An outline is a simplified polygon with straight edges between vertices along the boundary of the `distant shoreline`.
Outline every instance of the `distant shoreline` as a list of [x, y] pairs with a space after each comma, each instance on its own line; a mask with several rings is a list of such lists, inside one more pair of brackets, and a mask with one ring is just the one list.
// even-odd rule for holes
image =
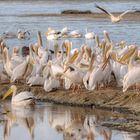
[[[47, 17], [51, 16], [53, 17], [54, 16], [58, 17], [65, 16], [79, 16], [77, 17], [83, 16], [85, 15], [89, 17], [102, 18], [109, 17], [104, 13], [102, 13], [92, 12], [88, 10], [87, 11], [71, 10], [65, 10], [60, 13], [31, 13], [27, 14], [29, 13], [25, 14], [27, 13], [23, 14], [0, 14], [0, 16], [10, 16], [25, 17], [33, 17], [37, 16], [35, 17], [44, 16], [49, 16]], [[137, 16], [140, 16], [140, 11], [135, 11], [137, 12], [131, 12], [125, 15], [126, 18], [130, 18], [133, 14], [133, 17], [131, 18], [135, 18], [135, 16], [138, 18]], [[111, 14], [118, 15], [122, 13], [123, 12], [114, 12]]]

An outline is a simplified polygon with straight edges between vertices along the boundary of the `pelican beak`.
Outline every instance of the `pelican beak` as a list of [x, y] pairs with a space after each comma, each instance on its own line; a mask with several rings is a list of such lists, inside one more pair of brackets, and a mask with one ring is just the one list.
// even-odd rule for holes
[[38, 55], [38, 48], [35, 46], [33, 46], [33, 51], [36, 52], [34, 53]]
[[124, 62], [125, 62], [135, 53], [136, 49], [137, 48], [132, 48], [134, 49], [130, 49], [127, 53], [122, 56], [122, 59], [121, 57], [119, 61], [123, 63]]
[[78, 56], [79, 52], [75, 52], [73, 56], [70, 58], [69, 63], [72, 64]]
[[65, 43], [64, 46], [65, 50], [66, 48], [66, 56], [68, 56], [68, 47]]
[[108, 59], [107, 57], [102, 67], [102, 68], [104, 72], [105, 67], [106, 69], [107, 64], [110, 59], [110, 56], [108, 56]]
[[32, 58], [31, 63], [32, 64], [33, 64], [34, 66], [35, 62]]
[[47, 32], [49, 31], [45, 32], [45, 35], [48, 36], [49, 32]]
[[89, 65], [83, 64], [81, 62], [80, 67], [81, 68], [89, 68]]
[[54, 46], [54, 51], [55, 57], [56, 57], [58, 53], [59, 46], [60, 45], [56, 44]]
[[35, 64], [35, 63], [34, 59], [30, 57], [29, 59], [29, 63], [33, 65]]
[[13, 93], [13, 90], [10, 88], [5, 94], [2, 99], [3, 100], [7, 97]]
[[114, 59], [112, 60], [117, 61], [117, 56], [115, 52], [113, 52], [109, 55], [111, 55], [111, 59]]

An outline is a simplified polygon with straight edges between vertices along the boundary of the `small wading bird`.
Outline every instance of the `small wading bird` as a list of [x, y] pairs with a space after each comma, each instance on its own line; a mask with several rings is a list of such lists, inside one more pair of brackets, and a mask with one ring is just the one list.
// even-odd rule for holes
[[99, 9], [108, 15], [111, 20], [112, 23], [116, 23], [120, 22], [123, 18], [123, 16], [130, 12], [135, 12], [135, 10], [127, 10], [118, 16], [114, 16], [114, 15], [103, 8], [99, 6], [96, 4], [95, 3], [95, 7]]

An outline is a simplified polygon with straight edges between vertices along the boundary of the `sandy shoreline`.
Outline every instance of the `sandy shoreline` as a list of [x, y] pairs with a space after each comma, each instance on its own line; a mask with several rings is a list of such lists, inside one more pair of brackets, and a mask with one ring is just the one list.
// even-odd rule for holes
[[[119, 112], [123, 114], [128, 114], [125, 116], [129, 116], [128, 118], [126, 117], [127, 122], [121, 123], [113, 121], [112, 123], [108, 122], [104, 124], [103, 125], [111, 127], [122, 130], [126, 130], [132, 132], [140, 132], [140, 94], [135, 92], [131, 90], [125, 93], [122, 93], [121, 89], [112, 87], [108, 88], [104, 90], [100, 90], [92, 92], [83, 89], [80, 93], [74, 93], [70, 90], [59, 90], [47, 93], [44, 91], [42, 87], [37, 86], [31, 87], [26, 86], [28, 85], [18, 85], [18, 91], [21, 92], [19, 91], [31, 90], [36, 98], [41, 101], [47, 102], [51, 102], [64, 105], [76, 106], [85, 107], [96, 108], [111, 111], [115, 111]], [[7, 91], [10, 85], [5, 84], [7, 85], [0, 85], [0, 87], [1, 93], [0, 98], [2, 98], [3, 94]]]

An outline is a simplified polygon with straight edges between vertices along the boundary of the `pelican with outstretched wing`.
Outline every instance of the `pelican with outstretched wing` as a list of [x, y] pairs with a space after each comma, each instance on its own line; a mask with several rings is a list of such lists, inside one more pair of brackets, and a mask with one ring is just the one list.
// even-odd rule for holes
[[124, 18], [122, 17], [128, 13], [133, 12], [135, 12], [135, 10], [127, 10], [118, 16], [114, 16], [113, 14], [109, 12], [105, 9], [96, 4], [95, 3], [95, 7], [99, 9], [105, 13], [110, 17], [112, 23], [117, 23], [119, 22]]

